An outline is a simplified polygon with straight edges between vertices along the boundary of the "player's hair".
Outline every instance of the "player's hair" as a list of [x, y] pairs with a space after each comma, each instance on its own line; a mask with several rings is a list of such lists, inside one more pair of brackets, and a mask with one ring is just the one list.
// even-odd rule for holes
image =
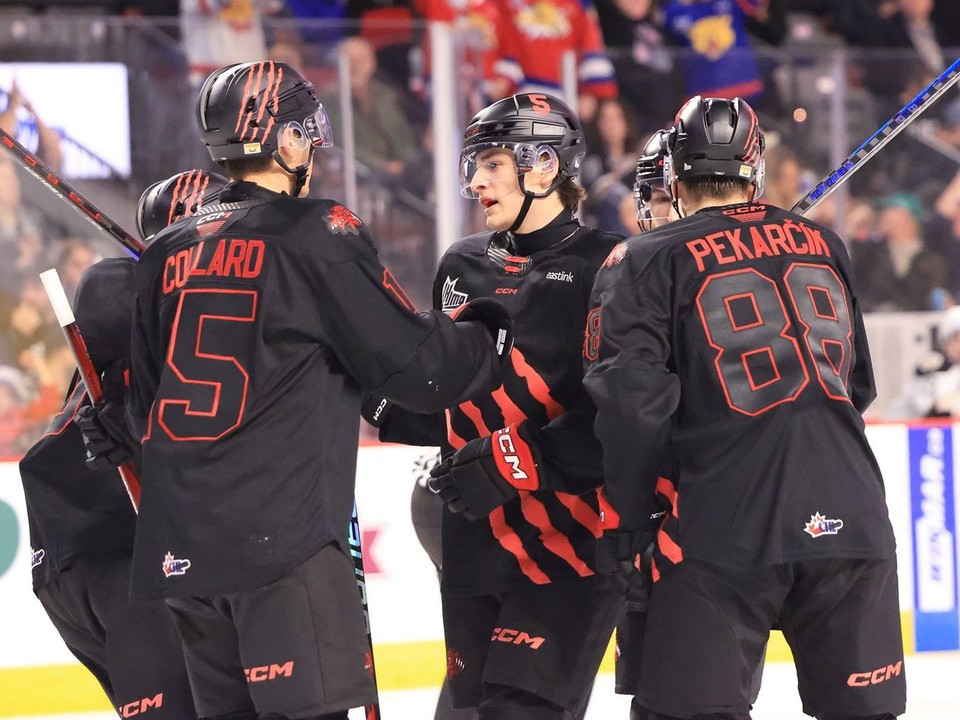
[[579, 204], [587, 198], [587, 192], [573, 177], [566, 177], [557, 188], [556, 192], [565, 209], [571, 212], [575, 212], [579, 209]]
[[695, 176], [686, 178], [682, 182], [687, 202], [698, 204], [711, 200], [740, 199], [739, 195], [749, 195], [751, 186], [751, 180], [725, 176]]
[[270, 156], [259, 156], [255, 157], [227, 160], [220, 160], [218, 163], [226, 172], [231, 179], [243, 179], [254, 173], [264, 172], [270, 169], [273, 163], [273, 158]]

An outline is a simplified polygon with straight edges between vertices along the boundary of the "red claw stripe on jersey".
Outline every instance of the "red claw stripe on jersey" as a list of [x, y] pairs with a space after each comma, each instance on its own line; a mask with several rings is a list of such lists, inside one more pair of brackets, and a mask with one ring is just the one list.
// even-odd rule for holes
[[[557, 499], [570, 511], [571, 515], [575, 520], [592, 533], [598, 540], [602, 533], [602, 523], [600, 515], [589, 505], [577, 496], [566, 493], [557, 493]], [[602, 496], [602, 492], [600, 489], [596, 490], [599, 501]], [[603, 502], [598, 502], [601, 506]]]
[[568, 563], [580, 577], [590, 576], [594, 573], [585, 562], [577, 555], [569, 538], [558, 530], [550, 521], [550, 517], [543, 503], [532, 495], [526, 494], [520, 496], [521, 507], [525, 519], [540, 530], [540, 536], [545, 547], [551, 552]]
[[505, 480], [519, 490], [532, 491], [539, 489], [540, 485], [538, 471], [531, 447], [519, 434], [517, 425], [511, 425], [494, 432], [492, 438], [493, 457], [499, 472]]
[[671, 567], [682, 562], [684, 558], [682, 549], [678, 541], [679, 537], [678, 494], [675, 484], [668, 478], [661, 476], [657, 480], [656, 491], [657, 495], [669, 504], [669, 512], [665, 513], [656, 536], [656, 542], [652, 567], [654, 580], [659, 579], [661, 568]]
[[514, 530], [507, 524], [503, 508], [502, 506], [493, 510], [488, 517], [494, 535], [503, 548], [515, 557], [523, 574], [532, 582], [539, 585], [549, 584], [551, 580], [525, 550], [522, 542]]
[[563, 406], [552, 398], [549, 387], [542, 377], [533, 367], [528, 364], [520, 350], [515, 346], [511, 354], [510, 359], [516, 374], [527, 382], [528, 388], [532, 396], [543, 405], [546, 410], [547, 417], [551, 420], [565, 412]]

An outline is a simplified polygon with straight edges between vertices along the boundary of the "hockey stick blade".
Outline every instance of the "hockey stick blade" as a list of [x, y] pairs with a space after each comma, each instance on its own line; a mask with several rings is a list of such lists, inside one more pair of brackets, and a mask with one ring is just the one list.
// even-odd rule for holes
[[[99, 377], [77, 323], [56, 269], [51, 269], [40, 273], [40, 277], [73, 356], [81, 379], [91, 403], [95, 405], [104, 399]], [[117, 467], [135, 511], [139, 509], [141, 490], [141, 485], [134, 466], [130, 461]]]
[[105, 215], [78, 191], [25, 148], [14, 138], [0, 127], [0, 145], [24, 168], [55, 194], [66, 200], [86, 219], [92, 223], [100, 230], [119, 242], [134, 255], [139, 258], [144, 249], [143, 243], [128, 233], [120, 226]]
[[958, 59], [855, 150], [835, 169], [793, 206], [792, 211], [802, 215], [808, 212], [825, 199], [858, 170], [885, 145], [919, 116], [960, 79], [960, 59]]

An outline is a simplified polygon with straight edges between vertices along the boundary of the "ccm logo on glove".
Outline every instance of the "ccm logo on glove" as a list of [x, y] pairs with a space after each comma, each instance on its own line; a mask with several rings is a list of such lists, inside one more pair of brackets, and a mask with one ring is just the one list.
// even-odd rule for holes
[[516, 426], [510, 426], [498, 430], [493, 433], [494, 458], [498, 471], [506, 479], [517, 489], [531, 491], [538, 489], [539, 481], [535, 462], [530, 447], [519, 435], [516, 430]]

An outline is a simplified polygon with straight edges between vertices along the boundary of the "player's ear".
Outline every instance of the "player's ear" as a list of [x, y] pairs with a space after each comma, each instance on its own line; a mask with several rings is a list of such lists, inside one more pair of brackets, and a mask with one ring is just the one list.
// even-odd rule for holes
[[294, 165], [302, 164], [304, 152], [309, 150], [310, 143], [302, 127], [297, 123], [289, 123], [281, 129], [277, 136], [277, 140], [278, 150], [287, 162], [294, 161]]
[[548, 145], [542, 145], [536, 148], [534, 161], [532, 165], [532, 172], [528, 174], [525, 183], [527, 189], [536, 192], [546, 191], [556, 179], [559, 169], [559, 160], [555, 149]]

